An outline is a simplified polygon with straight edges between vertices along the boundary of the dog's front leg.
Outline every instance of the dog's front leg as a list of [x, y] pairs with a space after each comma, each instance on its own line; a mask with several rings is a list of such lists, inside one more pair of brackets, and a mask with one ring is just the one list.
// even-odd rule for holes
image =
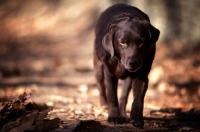
[[135, 127], [142, 128], [144, 124], [143, 117], [143, 108], [144, 98], [148, 85], [148, 78], [143, 78], [137, 77], [139, 78], [134, 79], [134, 81], [132, 85], [133, 90], [134, 102], [132, 103], [131, 116], [130, 114], [131, 118], [131, 122]]
[[132, 83], [132, 78], [128, 77], [124, 80], [123, 79], [122, 92], [121, 96], [119, 100], [119, 105], [120, 115], [125, 118], [126, 118], [126, 106], [128, 98], [129, 93], [131, 89]]
[[119, 112], [118, 103], [117, 92], [118, 78], [113, 74], [108, 71], [109, 70], [105, 68], [104, 71], [105, 78], [106, 90], [107, 97], [108, 109], [108, 122], [112, 124], [117, 124], [121, 123], [120, 120], [121, 120]]

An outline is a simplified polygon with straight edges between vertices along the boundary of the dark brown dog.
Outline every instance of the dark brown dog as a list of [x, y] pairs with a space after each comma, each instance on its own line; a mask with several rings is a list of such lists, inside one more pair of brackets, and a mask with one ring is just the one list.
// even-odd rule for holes
[[[125, 109], [129, 92], [132, 87], [133, 92], [134, 100], [132, 106], [130, 118], [133, 125], [137, 127], [143, 127], [143, 108], [144, 98], [148, 85], [148, 77], [154, 57], [155, 53], [155, 44], [158, 39], [159, 35], [159, 30], [152, 26], [149, 19], [147, 15], [138, 9], [134, 7], [123, 4], [117, 4], [112, 6], [107, 9], [101, 14], [95, 29], [95, 33], [94, 58], [95, 76], [96, 74], [97, 83], [100, 93], [100, 104], [103, 106], [108, 106], [108, 115], [109, 113], [108, 121], [113, 124], [123, 123], [126, 122], [126, 116]], [[118, 79], [124, 79], [123, 91], [119, 103], [118, 102], [117, 91]]]

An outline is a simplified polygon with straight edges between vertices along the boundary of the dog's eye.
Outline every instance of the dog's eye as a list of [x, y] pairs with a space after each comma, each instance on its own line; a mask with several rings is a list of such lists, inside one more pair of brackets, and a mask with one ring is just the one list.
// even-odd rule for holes
[[123, 47], [127, 47], [127, 40], [123, 38], [120, 40], [119, 41], [120, 45]]
[[122, 47], [127, 47], [127, 45], [126, 41], [121, 41], [120, 44]]

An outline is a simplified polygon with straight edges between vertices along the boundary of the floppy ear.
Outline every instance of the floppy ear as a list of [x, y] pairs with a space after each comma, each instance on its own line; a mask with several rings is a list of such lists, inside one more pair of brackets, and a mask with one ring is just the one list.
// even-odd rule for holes
[[158, 40], [160, 33], [160, 31], [156, 28], [154, 26], [150, 25], [150, 31], [151, 35], [150, 33], [151, 42], [155, 44]]
[[103, 37], [102, 44], [105, 50], [109, 53], [110, 53], [111, 57], [115, 56], [114, 55], [113, 39], [114, 30], [112, 27], [107, 34]]
[[151, 52], [152, 47], [154, 46], [158, 39], [160, 34], [160, 31], [153, 26], [148, 22], [145, 21], [145, 26], [149, 32], [150, 40], [150, 44], [149, 51], [147, 52]]
[[149, 32], [152, 45], [153, 43], [154, 45], [157, 41], [159, 37], [160, 33], [160, 31], [150, 24], [149, 28]]

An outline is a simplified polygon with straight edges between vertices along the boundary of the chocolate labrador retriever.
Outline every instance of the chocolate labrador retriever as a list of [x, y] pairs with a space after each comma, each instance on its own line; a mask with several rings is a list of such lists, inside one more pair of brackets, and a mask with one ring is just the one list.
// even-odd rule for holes
[[[130, 92], [131, 88], [133, 89], [133, 93], [134, 99], [132, 106], [130, 117], [130, 122], [136, 127], [142, 128], [144, 124], [143, 121], [143, 108], [144, 98], [148, 85], [148, 77], [155, 54], [156, 47], [155, 44], [158, 39], [160, 33], [159, 30], [152, 26], [149, 19], [147, 15], [140, 10], [138, 8], [123, 4], [117, 4], [112, 6], [107, 9], [101, 14], [96, 26], [95, 31], [94, 58], [94, 63], [95, 73], [97, 84], [100, 94], [100, 104], [105, 107], [108, 106], [108, 122], [114, 124], [123, 123], [127, 121], [125, 109], [129, 92]], [[122, 94], [118, 103], [117, 91], [118, 79], [124, 80]]]

